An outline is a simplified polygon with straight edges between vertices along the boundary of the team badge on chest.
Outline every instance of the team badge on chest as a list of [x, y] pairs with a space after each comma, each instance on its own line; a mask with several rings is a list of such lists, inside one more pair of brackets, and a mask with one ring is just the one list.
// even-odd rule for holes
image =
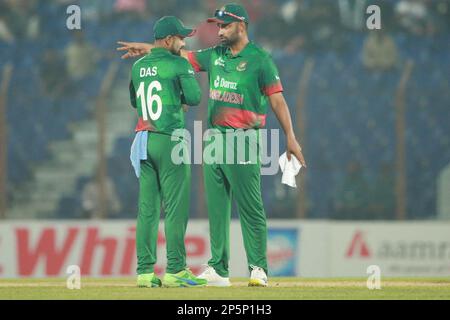
[[240, 62], [236, 68], [237, 71], [245, 71], [247, 66], [247, 62], [245, 61], [241, 61], [243, 62]]

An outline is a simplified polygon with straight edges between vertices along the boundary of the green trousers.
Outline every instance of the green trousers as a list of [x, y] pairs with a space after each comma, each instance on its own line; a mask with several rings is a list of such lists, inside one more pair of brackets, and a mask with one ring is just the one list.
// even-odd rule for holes
[[191, 173], [189, 164], [174, 164], [171, 158], [172, 148], [180, 141], [171, 141], [171, 136], [163, 134], [148, 132], [147, 160], [141, 160], [141, 171], [139, 181], [139, 198], [136, 234], [137, 262], [137, 274], [152, 273], [157, 259], [157, 250], [158, 228], [162, 203], [165, 215], [164, 221], [167, 253], [167, 273], [176, 273], [186, 268], [186, 254], [184, 241], [188, 218], [190, 201], [190, 187]]
[[[211, 258], [207, 264], [212, 266], [221, 277], [229, 277], [228, 265], [230, 256], [230, 234], [231, 202], [233, 197], [237, 204], [243, 238], [249, 269], [251, 264], [263, 268], [267, 274], [267, 229], [266, 218], [261, 195], [260, 155], [259, 134], [257, 129], [254, 133], [258, 142], [255, 149], [255, 143], [251, 143], [246, 139], [244, 144], [239, 146], [229, 138], [229, 134], [221, 134], [224, 142], [223, 154], [219, 156], [224, 163], [208, 164], [204, 161], [203, 167], [210, 232]], [[233, 164], [225, 163], [230, 150], [234, 152]], [[256, 160], [249, 161], [249, 152], [256, 152]], [[245, 159], [238, 156], [238, 150], [244, 151]], [[206, 149], [213, 142], [214, 138], [204, 144]]]

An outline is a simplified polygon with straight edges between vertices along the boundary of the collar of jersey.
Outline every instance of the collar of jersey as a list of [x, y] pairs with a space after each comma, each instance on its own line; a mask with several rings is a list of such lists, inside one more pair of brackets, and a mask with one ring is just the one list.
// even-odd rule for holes
[[229, 47], [226, 48], [226, 50], [225, 54], [229, 57], [231, 58], [242, 57], [246, 56], [251, 50], [254, 44], [253, 45], [253, 41], [249, 41], [245, 47], [237, 54], [234, 56], [233, 56]]
[[161, 47], [155, 47], [151, 49], [151, 53], [164, 54], [171, 54], [171, 53], [168, 49]]

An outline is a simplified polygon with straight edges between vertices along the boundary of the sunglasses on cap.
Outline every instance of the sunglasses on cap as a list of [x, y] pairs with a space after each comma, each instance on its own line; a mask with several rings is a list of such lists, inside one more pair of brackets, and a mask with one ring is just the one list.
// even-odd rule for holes
[[214, 16], [219, 17], [224, 17], [222, 16], [226, 15], [239, 20], [245, 22], [245, 19], [242, 17], [241, 17], [229, 12], [221, 10], [216, 10]]

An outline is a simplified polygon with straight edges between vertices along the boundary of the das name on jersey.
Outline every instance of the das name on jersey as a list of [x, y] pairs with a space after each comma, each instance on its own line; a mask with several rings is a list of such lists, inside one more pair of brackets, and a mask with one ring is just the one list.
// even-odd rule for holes
[[140, 68], [140, 77], [155, 76], [157, 75], [157, 67], [156, 66], [152, 67], [144, 68], [145, 67]]

